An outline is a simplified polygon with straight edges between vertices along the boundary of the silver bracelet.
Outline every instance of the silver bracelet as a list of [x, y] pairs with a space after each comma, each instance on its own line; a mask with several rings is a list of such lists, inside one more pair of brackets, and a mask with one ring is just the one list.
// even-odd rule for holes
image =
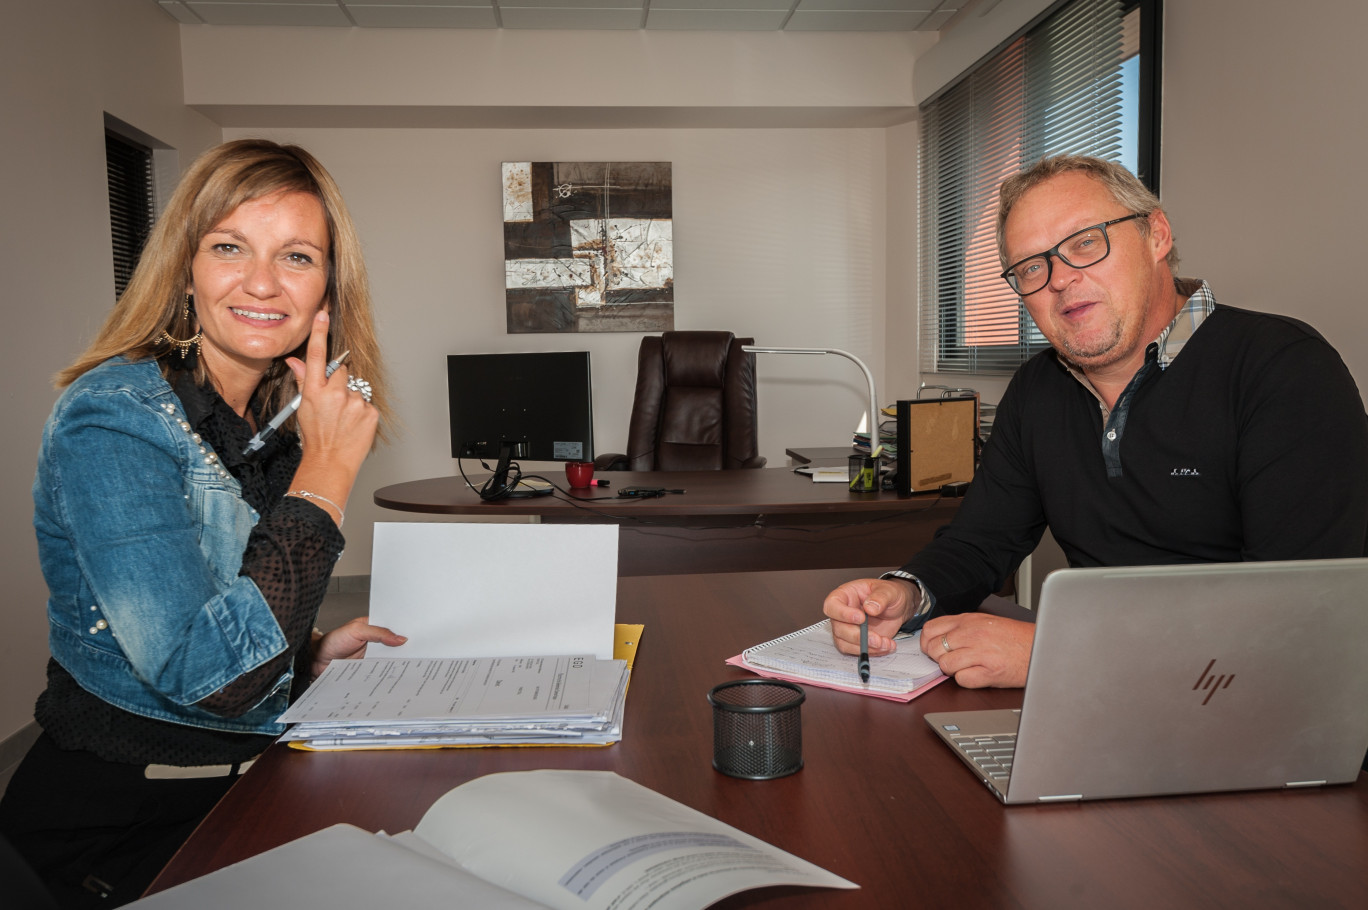
[[326, 503], [336, 509], [339, 515], [338, 525], [339, 531], [345, 522], [345, 514], [342, 508], [330, 499], [326, 497], [307, 490], [289, 490], [285, 495], [307, 499], [316, 500]]

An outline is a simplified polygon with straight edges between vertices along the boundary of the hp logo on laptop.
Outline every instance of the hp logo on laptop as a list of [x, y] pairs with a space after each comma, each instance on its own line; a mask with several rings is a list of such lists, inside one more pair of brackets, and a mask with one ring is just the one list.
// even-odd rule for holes
[[1206, 705], [1218, 689], [1228, 688], [1236, 675], [1232, 673], [1228, 675], [1224, 674], [1213, 675], [1211, 671], [1217, 659], [1212, 659], [1205, 668], [1193, 688], [1194, 691], [1203, 690], [1208, 692], [1201, 705]]

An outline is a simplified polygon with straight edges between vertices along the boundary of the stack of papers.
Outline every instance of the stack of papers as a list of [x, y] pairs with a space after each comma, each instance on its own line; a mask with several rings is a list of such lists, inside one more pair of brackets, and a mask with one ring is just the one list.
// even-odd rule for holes
[[333, 661], [302, 698], [279, 718], [293, 725], [281, 738], [317, 750], [473, 745], [575, 744], [604, 745], [620, 740], [629, 669], [626, 660], [601, 660], [591, 655], [505, 658], [375, 658]]

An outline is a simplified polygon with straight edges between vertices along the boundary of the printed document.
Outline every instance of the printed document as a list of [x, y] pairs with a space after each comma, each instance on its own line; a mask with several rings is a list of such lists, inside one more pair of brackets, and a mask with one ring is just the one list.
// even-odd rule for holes
[[599, 744], [619, 739], [629, 669], [625, 660], [596, 660], [589, 656], [516, 658], [438, 659], [375, 658], [333, 661], [299, 701], [282, 715], [280, 721], [295, 725], [281, 737], [286, 741], [306, 741], [312, 748], [476, 744], [503, 742], [576, 741]]

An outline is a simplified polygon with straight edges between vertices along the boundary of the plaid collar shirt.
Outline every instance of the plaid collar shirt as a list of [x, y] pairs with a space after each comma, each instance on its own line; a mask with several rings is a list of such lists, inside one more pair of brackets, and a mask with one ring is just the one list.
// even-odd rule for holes
[[[1207, 282], [1201, 279], [1186, 279], [1174, 278], [1175, 286], [1179, 294], [1186, 299], [1175, 317], [1151, 344], [1155, 349], [1156, 363], [1161, 370], [1167, 368], [1174, 360], [1197, 329], [1215, 309], [1216, 300]], [[1082, 370], [1060, 355], [1059, 363], [1096, 398], [1102, 411], [1104, 423], [1110, 418], [1110, 410]]]

